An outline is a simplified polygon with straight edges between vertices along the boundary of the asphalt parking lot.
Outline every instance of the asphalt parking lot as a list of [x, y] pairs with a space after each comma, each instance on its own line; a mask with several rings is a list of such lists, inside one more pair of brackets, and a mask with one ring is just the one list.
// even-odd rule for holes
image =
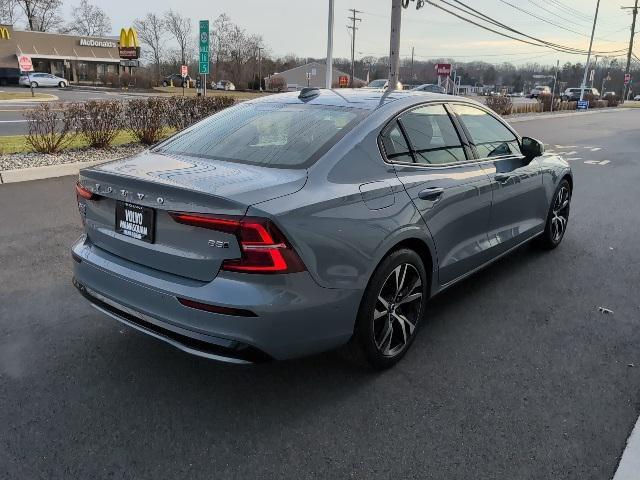
[[[81, 232], [71, 177], [0, 186], [0, 473], [1, 478], [182, 478], [535, 479], [611, 479], [640, 409], [640, 157], [640, 109], [513, 123], [521, 133], [544, 140], [549, 150], [564, 153], [574, 167], [575, 187], [568, 230], [562, 245], [554, 252], [542, 252], [527, 246], [430, 301], [428, 320], [405, 359], [389, 372], [371, 373], [352, 366], [334, 352], [300, 360], [246, 367], [222, 365], [188, 355], [124, 327], [92, 309], [72, 288], [69, 246]], [[605, 315], [597, 307], [606, 307], [614, 312]]]

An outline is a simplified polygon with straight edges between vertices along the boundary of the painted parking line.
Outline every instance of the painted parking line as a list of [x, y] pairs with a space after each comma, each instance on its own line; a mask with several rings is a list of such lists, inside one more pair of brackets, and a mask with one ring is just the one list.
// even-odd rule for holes
[[571, 158], [567, 158], [564, 160], [569, 161], [575, 161], [582, 160], [582, 157], [573, 157]]
[[608, 160], [604, 160], [600, 161], [596, 160], [588, 160], [583, 162], [586, 164], [603, 166], [608, 164], [611, 162]]
[[27, 122], [29, 121], [25, 119], [21, 119], [19, 120], [0, 120], [0, 123], [22, 123]]
[[600, 150], [603, 148], [599, 147], [594, 147], [590, 148], [591, 153], [592, 152], [595, 152]]
[[632, 432], [627, 441], [626, 446], [615, 474], [612, 480], [638, 480], [640, 477], [640, 419], [639, 417]]

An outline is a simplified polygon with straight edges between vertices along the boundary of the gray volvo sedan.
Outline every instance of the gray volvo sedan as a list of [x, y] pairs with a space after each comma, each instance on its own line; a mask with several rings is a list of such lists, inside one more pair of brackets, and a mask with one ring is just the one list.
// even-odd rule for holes
[[542, 142], [521, 136], [485, 106], [465, 98], [418, 92], [377, 92], [369, 90], [323, 90], [308, 88], [300, 92], [269, 96], [230, 107], [179, 133], [142, 154], [81, 170], [75, 192], [86, 233], [73, 245], [74, 284], [95, 308], [126, 324], [193, 354], [239, 364], [297, 357], [342, 346], [377, 369], [395, 364], [407, 352], [421, 324], [428, 320], [427, 299], [530, 240], [549, 250], [559, 245], [566, 230], [573, 184], [569, 163], [555, 155], [545, 154]]

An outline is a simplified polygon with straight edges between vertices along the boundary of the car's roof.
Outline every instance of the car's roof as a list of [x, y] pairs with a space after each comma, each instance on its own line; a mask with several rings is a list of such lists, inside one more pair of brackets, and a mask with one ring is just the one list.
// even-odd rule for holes
[[405, 90], [400, 90], [388, 92], [381, 89], [318, 89], [319, 95], [304, 99], [299, 98], [300, 92], [290, 92], [265, 96], [258, 99], [251, 100], [250, 103], [275, 103], [304, 104], [349, 107], [373, 110], [391, 102], [404, 99], [408, 100], [415, 99], [415, 103], [420, 103], [426, 100], [443, 101], [461, 100], [470, 101], [467, 98], [436, 93]]

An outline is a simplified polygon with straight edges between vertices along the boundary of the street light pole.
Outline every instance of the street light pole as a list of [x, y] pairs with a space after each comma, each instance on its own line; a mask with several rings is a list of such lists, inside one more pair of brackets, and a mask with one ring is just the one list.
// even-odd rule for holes
[[265, 47], [258, 47], [258, 59], [259, 79], [259, 91], [261, 92], [263, 91], [262, 86], [262, 79], [261, 60], [261, 50]]
[[334, 0], [329, 0], [328, 25], [327, 51], [326, 68], [325, 88], [331, 89], [332, 85], [332, 77], [333, 79], [332, 70], [333, 47], [334, 5]]
[[399, 78], [400, 56], [399, 57], [401, 21], [402, 7], [402, 0], [392, 0], [391, 23], [390, 44], [389, 67], [388, 90], [393, 90], [397, 89]]
[[589, 69], [593, 42], [597, 20], [599, 8], [600, 0], [597, 0], [596, 10], [595, 12], [592, 30], [591, 35], [589, 48], [587, 60], [585, 67], [584, 75], [581, 87], [580, 101], [584, 101], [584, 93], [586, 85], [587, 77]]

